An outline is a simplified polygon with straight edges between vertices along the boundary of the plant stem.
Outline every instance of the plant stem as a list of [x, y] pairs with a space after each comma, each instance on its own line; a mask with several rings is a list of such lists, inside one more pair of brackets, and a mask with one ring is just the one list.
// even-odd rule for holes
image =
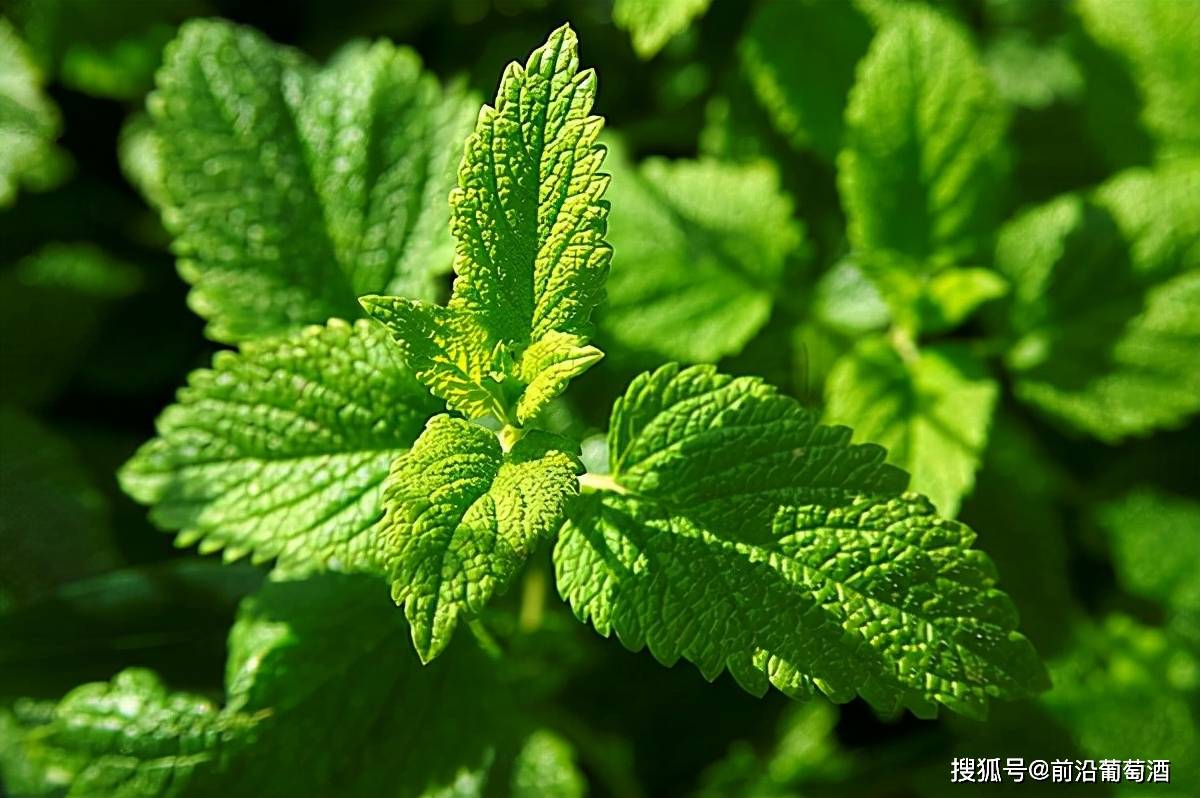
[[525, 633], [531, 633], [540, 628], [543, 620], [548, 582], [546, 571], [541, 562], [530, 566], [526, 571], [522, 587], [522, 596], [518, 619], [519, 629]]

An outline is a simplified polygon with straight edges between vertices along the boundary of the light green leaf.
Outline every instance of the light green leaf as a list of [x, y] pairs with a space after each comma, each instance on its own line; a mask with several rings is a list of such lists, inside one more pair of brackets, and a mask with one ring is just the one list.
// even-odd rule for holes
[[858, 251], [885, 251], [906, 262], [905, 268], [918, 269], [968, 261], [983, 255], [989, 247], [1007, 161], [1004, 143], [1007, 115], [964, 30], [931, 9], [914, 6], [892, 12], [859, 66], [857, 81], [849, 96], [844, 147], [838, 158], [839, 188], [848, 218], [850, 241]]
[[729, 378], [708, 367], [668, 367], [636, 379], [614, 409], [609, 441], [611, 477], [584, 482], [605, 489], [578, 502], [554, 551], [559, 589], [581, 620], [590, 620], [601, 634], [615, 633], [631, 649], [646, 647], [666, 665], [684, 656], [712, 680], [725, 668], [749, 691], [761, 694], [771, 684], [790, 695], [806, 696], [818, 689], [839, 702], [861, 695], [886, 712], [905, 705], [923, 716], [935, 713], [934, 701], [971, 715], [982, 715], [989, 697], [1016, 697], [1043, 685], [1044, 675], [1029, 642], [1015, 631], [1016, 616], [1008, 599], [994, 587], [993, 567], [984, 555], [969, 548], [974, 533], [961, 524], [938, 518], [925, 498], [901, 492], [907, 475], [885, 464], [880, 447], [849, 445], [849, 429], [820, 426], [799, 405], [753, 378]]
[[410, 452], [396, 461], [384, 487], [385, 516], [380, 535], [381, 556], [391, 575], [393, 599], [403, 605], [412, 630], [413, 642], [423, 662], [432, 661], [447, 645], [461, 615], [478, 615], [495, 593], [501, 593], [535, 547], [559, 527], [568, 498], [577, 493], [576, 460], [569, 454], [540, 446], [541, 435], [532, 435], [518, 442], [509, 452], [503, 452], [494, 433], [467, 421], [443, 415], [432, 418]]
[[584, 372], [603, 357], [603, 353], [595, 347], [586, 344], [586, 339], [581, 336], [557, 332], [551, 332], [525, 350], [517, 366], [518, 377], [526, 386], [516, 406], [517, 419], [521, 424], [532, 420], [553, 399], [563, 393], [570, 380]]
[[127, 180], [135, 187], [150, 206], [159, 211], [170, 206], [170, 199], [165, 186], [165, 169], [160, 138], [148, 114], [139, 113], [129, 117], [121, 129], [118, 140], [118, 156], [121, 169]]
[[54, 706], [19, 703], [13, 716], [0, 716], [0, 761], [6, 785], [17, 794], [64, 794], [74, 798], [205, 795], [215, 787], [211, 778], [249, 738], [256, 719], [248, 715], [223, 712], [209, 700], [196, 695], [169, 692], [152, 672], [133, 667], [116, 675], [111, 682], [86, 684], [72, 691]]
[[926, 333], [937, 333], [951, 330], [965, 321], [985, 303], [1003, 296], [1008, 292], [1008, 284], [998, 272], [982, 268], [948, 268], [940, 271], [929, 278], [918, 301], [919, 329]]
[[1010, 103], [1037, 110], [1046, 108], [1057, 102], [1077, 102], [1083, 89], [1083, 74], [1067, 49], [1059, 43], [1039, 43], [1025, 30], [1001, 32], [992, 39], [983, 54], [984, 62], [999, 94]]
[[582, 798], [586, 793], [586, 782], [575, 761], [575, 753], [571, 745], [554, 733], [546, 730], [539, 730], [529, 736], [518, 754], [514, 765], [510, 795], [514, 798]]
[[[474, 133], [468, 138], [459, 174], [459, 186], [451, 193], [451, 227], [456, 240], [454, 292], [448, 307], [367, 296], [363, 307], [387, 325], [408, 353], [421, 379], [452, 408], [475, 418], [489, 413], [512, 423], [511, 407], [532, 378], [516, 369], [524, 350], [550, 335], [574, 335], [581, 346], [590, 330], [589, 317], [602, 292], [611, 252], [604, 239], [608, 206], [600, 199], [609, 179], [598, 172], [605, 150], [595, 143], [604, 120], [589, 114], [596, 89], [593, 70], [579, 71], [575, 33], [566, 25], [551, 34], [546, 44], [534, 51], [525, 65], [510, 63], [501, 81], [494, 106], [483, 106]], [[531, 405], [545, 403], [543, 383]], [[554, 379], [553, 385], [565, 388], [565, 380]]]
[[1111, 209], [1069, 195], [1028, 211], [1006, 225], [997, 244], [996, 265], [1013, 283], [1011, 325], [1016, 339], [1007, 356], [1008, 366], [1017, 373], [1016, 394], [1061, 422], [1109, 442], [1177, 424], [1200, 408], [1200, 361], [1194, 356], [1200, 343], [1200, 274], [1195, 243], [1183, 236], [1194, 225], [1184, 212], [1176, 229], [1127, 204], [1148, 189], [1124, 176], [1097, 191], [1097, 200]]
[[461, 91], [443, 91], [411, 51], [383, 43], [348, 46], [323, 70], [314, 69], [298, 52], [271, 44], [255, 32], [218, 21], [190, 21], [169, 48], [149, 105], [158, 133], [168, 207], [162, 216], [174, 236], [181, 274], [194, 285], [191, 306], [210, 321], [209, 334], [220, 341], [238, 341], [359, 314], [357, 296], [374, 292], [431, 297], [451, 255], [444, 198], [451, 184], [454, 157], [469, 120], [469, 103]]
[[137, 500], [152, 506], [151, 518], [164, 529], [180, 531], [179, 546], [199, 542], [202, 553], [222, 549], [227, 560], [250, 554], [256, 562], [277, 558], [284, 567], [362, 567], [373, 563], [375, 541], [371, 530], [382, 516], [381, 486], [394, 459], [406, 450], [437, 405], [410, 373], [386, 335], [365, 320], [352, 325], [332, 320], [327, 327], [310, 327], [286, 338], [247, 344], [241, 353], [219, 352], [212, 369], [193, 372], [177, 400], [158, 420], [159, 437], [144, 445], [120, 473], [122, 487]]
[[1100, 46], [1113, 53], [1132, 77], [1141, 96], [1140, 123], [1156, 142], [1157, 155], [1163, 159], [1200, 155], [1200, 5], [1174, 0], [1144, 0], [1138, 4], [1121, 0], [1081, 0], [1075, 7], [1087, 32]]
[[609, 194], [613, 207], [609, 234], [617, 253], [607, 289], [607, 300], [598, 313], [598, 322], [605, 339], [642, 355], [702, 363], [738, 352], [767, 321], [786, 268], [788, 256], [799, 253], [804, 237], [802, 225], [793, 218], [793, 204], [781, 188], [778, 174], [767, 162], [737, 165], [710, 160], [688, 161], [646, 160], [638, 169], [618, 156], [613, 167], [614, 179]]
[[986, 443], [998, 390], [983, 364], [966, 346], [950, 343], [925, 346], [905, 359], [882, 338], [867, 338], [836, 364], [826, 383], [825, 420], [851, 426], [859, 440], [875, 442], [887, 448], [889, 461], [912, 474], [911, 488], [928, 496], [944, 517], [955, 517], [962, 497], [970, 492]]
[[1184, 271], [1200, 269], [1200, 159], [1173, 164], [1161, 170], [1131, 169], [1118, 173], [1099, 187], [1094, 196], [1096, 203], [1109, 213], [1128, 246], [1131, 268], [1143, 279], [1167, 277]]
[[798, 149], [812, 149], [828, 160], [833, 160], [842, 144], [844, 120], [847, 97], [855, 78], [855, 66], [867, 51], [872, 35], [871, 26], [852, 2], [827, 3], [816, 0], [790, 0], [761, 6], [751, 20], [739, 46], [742, 67], [756, 95], [777, 129]]
[[58, 109], [43, 91], [43, 79], [28, 50], [9, 21], [0, 16], [0, 210], [15, 202], [19, 186], [36, 191], [50, 189], [63, 179], [70, 166], [69, 157], [54, 144], [61, 131], [61, 121]]
[[635, 51], [643, 59], [651, 58], [670, 40], [683, 31], [696, 19], [706, 12], [713, 0], [613, 0], [613, 22], [631, 34]]
[[1194, 565], [1200, 561], [1200, 503], [1143, 489], [1097, 508], [1097, 520], [1106, 533], [1112, 550], [1114, 567], [1121, 586], [1129, 593], [1160, 602], [1175, 616], [1179, 626], [1192, 629], [1191, 636], [1196, 637], [1200, 622], [1200, 572]]

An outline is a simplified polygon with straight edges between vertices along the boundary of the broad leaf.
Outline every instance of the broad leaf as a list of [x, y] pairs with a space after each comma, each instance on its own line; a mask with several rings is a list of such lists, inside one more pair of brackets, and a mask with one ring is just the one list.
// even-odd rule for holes
[[359, 314], [357, 296], [375, 292], [432, 297], [450, 258], [444, 198], [452, 183], [454, 157], [469, 120], [470, 103], [460, 91], [443, 91], [411, 52], [383, 42], [346, 48], [324, 70], [317, 70], [295, 51], [274, 45], [253, 31], [217, 21], [190, 21], [169, 48], [150, 105], [161, 150], [167, 227], [174, 233], [181, 274], [194, 285], [189, 303], [210, 322], [209, 335], [221, 341], [238, 341]]
[[843, 151], [838, 158], [839, 188], [848, 218], [850, 241], [858, 251], [887, 253], [909, 268], [924, 269], [932, 265], [967, 261], [983, 255], [988, 249], [1006, 166], [1004, 139], [1007, 115], [964, 30], [934, 11], [916, 6], [891, 13], [859, 66], [857, 81], [850, 94]]
[[[363, 303], [368, 312], [387, 324], [407, 352], [421, 379], [452, 408], [475, 418], [491, 413], [512, 424], [520, 421], [511, 410], [534, 370], [521, 357], [547, 358], [545, 338], [574, 341], [567, 350], [577, 350], [589, 332], [589, 316], [601, 295], [611, 253], [604, 239], [608, 206], [600, 199], [609, 179], [598, 172], [605, 150], [595, 143], [603, 120], [590, 114], [596, 83], [593, 70], [579, 71], [575, 33], [566, 25], [552, 33], [546, 44], [534, 51], [524, 66], [510, 63], [501, 81], [494, 107], [485, 105], [466, 145], [457, 188], [451, 195], [451, 227], [456, 240], [454, 292], [448, 307], [400, 301], [390, 297], [366, 297]], [[541, 393], [523, 415], [530, 418], [550, 398]], [[560, 359], [578, 361], [577, 354], [564, 350]]]
[[177, 542], [183, 546], [199, 541], [202, 553], [224, 548], [227, 560], [250, 554], [256, 562], [277, 558], [286, 567], [324, 566], [338, 568], [369, 566], [375, 555], [371, 529], [382, 516], [381, 485], [394, 459], [408, 449], [437, 404], [410, 374], [391, 341], [366, 320], [351, 325], [333, 320], [327, 327], [311, 327], [286, 338], [247, 344], [241, 353], [219, 352], [211, 370], [195, 371], [173, 405], [158, 420], [159, 437], [145, 444], [120, 473], [122, 487], [137, 500], [152, 506], [151, 517], [162, 528], [181, 531]]
[[742, 67], [760, 102], [779, 131], [798, 149], [812, 149], [828, 160], [833, 160], [841, 146], [847, 97], [855, 78], [855, 67], [866, 52], [872, 36], [870, 24], [853, 3], [829, 3], [816, 0], [791, 0], [762, 6], [753, 17], [739, 46]]
[[1016, 630], [1012, 603], [994, 587], [994, 572], [988, 558], [969, 547], [974, 536], [966, 526], [937, 517], [928, 501], [915, 494], [901, 494], [907, 475], [883, 463], [882, 448], [849, 445], [849, 429], [817, 425], [807, 410], [753, 378], [729, 378], [703, 366], [684, 370], [670, 366], [638, 378], [614, 408], [609, 441], [611, 476], [590, 483], [607, 489], [581, 499], [560, 537], [555, 556], [559, 589], [578, 615], [606, 635], [614, 632], [631, 649], [646, 647], [666, 665], [684, 656], [711, 679], [727, 668], [746, 689], [759, 694], [772, 684], [789, 695], [806, 696], [818, 689], [839, 702], [861, 695], [886, 712], [905, 705], [920, 715], [934, 714], [936, 701], [968, 714], [982, 715], [989, 697], [1016, 697], [1044, 685], [1044, 675], [1031, 646]]
[[836, 364], [826, 383], [826, 420], [851, 426], [860, 440], [875, 442], [887, 448], [889, 461], [912, 474], [912, 488], [928, 496], [943, 516], [955, 517], [961, 498], [970, 492], [986, 443], [998, 385], [989, 377], [983, 363], [966, 347], [950, 343], [926, 346], [904, 357], [884, 339], [868, 337]]
[[469, 422], [443, 415], [434, 417], [408, 454], [397, 460], [384, 488], [386, 515], [379, 535], [383, 559], [392, 577], [393, 599], [404, 606], [418, 654], [425, 663], [437, 656], [449, 642], [460, 615], [476, 616], [497, 591], [501, 593], [535, 547], [559, 527], [567, 499], [577, 492], [576, 461], [570, 454], [542, 446], [543, 433], [535, 433], [517, 443], [510, 452], [503, 452], [494, 433]]
[[[1195, 3], [1172, 0], [1147, 0], [1134, 4], [1118, 0], [1082, 0], [1075, 7], [1088, 34], [1103, 48], [1113, 53], [1133, 80], [1141, 96], [1140, 125], [1156, 142], [1156, 154], [1161, 158], [1200, 156], [1200, 8]], [[1112, 132], [1097, 129], [1097, 136], [1104, 137]]]
[[58, 109], [43, 91], [42, 78], [27, 48], [7, 19], [0, 17], [0, 210], [15, 202], [19, 186], [34, 190], [44, 190], [52, 187], [64, 177], [69, 165], [68, 157], [54, 143], [60, 133], [61, 121]]
[[713, 0], [613, 0], [613, 21], [631, 34], [635, 51], [644, 59], [654, 56], [667, 42], [687, 28], [694, 19], [704, 14]]
[[[1017, 375], [1016, 395], [1062, 422], [1109, 442], [1177, 424], [1200, 408], [1200, 361], [1194, 355], [1200, 343], [1200, 251], [1187, 235], [1195, 225], [1187, 212], [1189, 199], [1179, 209], [1156, 205], [1168, 219], [1179, 219], [1177, 226], [1151, 216], [1151, 211], [1136, 204], [1154, 184], [1147, 173], [1130, 173], [1099, 189], [1094, 204], [1071, 194], [1028, 211], [1005, 226], [997, 246], [996, 263], [1014, 285], [1011, 326], [1016, 337], [1006, 359]], [[1179, 180], [1165, 177], [1160, 186], [1168, 192]]]
[[769, 164], [733, 165], [712, 160], [686, 161], [647, 160], [637, 168], [623, 159], [617, 159], [609, 197], [613, 204], [609, 233], [617, 254], [608, 283], [606, 301], [597, 316], [604, 339], [642, 356], [706, 363], [738, 352], [767, 321], [783, 278], [788, 256], [798, 252], [803, 240], [803, 228], [793, 217], [792, 201], [782, 191], [777, 173]]

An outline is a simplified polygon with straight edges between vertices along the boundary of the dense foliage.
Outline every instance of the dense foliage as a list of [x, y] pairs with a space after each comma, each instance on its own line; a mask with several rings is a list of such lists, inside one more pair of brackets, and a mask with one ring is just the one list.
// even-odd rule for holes
[[1170, 784], [1087, 784], [1090, 794], [1192, 796], [1200, 789], [1200, 496], [1195, 479], [1200, 407], [1200, 4], [1190, 1], [616, 0], [611, 4], [525, 0], [247, 7], [218, 0], [28, 0], [0, 20], [0, 367], [0, 779], [11, 796], [468, 795], [936, 796], [951, 791], [953, 758], [1171, 761]]

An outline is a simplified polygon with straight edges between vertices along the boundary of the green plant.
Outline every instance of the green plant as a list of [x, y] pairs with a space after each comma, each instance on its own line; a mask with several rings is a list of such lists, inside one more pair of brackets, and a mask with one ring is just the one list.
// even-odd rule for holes
[[[12, 795], [565, 795], [638, 792], [630, 750], [659, 744], [650, 727], [608, 732], [601, 706], [626, 684], [602, 670], [621, 660], [582, 625], [669, 666], [686, 659], [728, 708], [757, 695], [754, 743], [685, 760], [701, 795], [781, 795], [837, 786], [844, 794], [941, 794], [950, 755], [1171, 759], [1180, 790], [1196, 782], [1196, 504], [1159, 461], [1191, 450], [1200, 403], [1200, 136], [1185, 107], [1197, 48], [1178, 34], [1200, 18], [1161, 0], [1136, 25], [1100, 0], [1049, 13], [1021, 3], [987, 3], [982, 34], [944, 7], [878, 0], [830, 5], [798, 0], [750, 6], [707, 99], [697, 158], [639, 158], [657, 133], [595, 117], [597, 73], [580, 67], [575, 31], [566, 24], [502, 76], [494, 101], [482, 106], [464, 78], [441, 83], [411, 50], [384, 41], [344, 45], [323, 64], [232, 22], [190, 19], [167, 45], [144, 111], [132, 114], [120, 134], [120, 166], [162, 223], [147, 234], [167, 241], [209, 339], [228, 346], [190, 375], [146, 442], [118, 469], [119, 484], [180, 547], [223, 557], [223, 571], [182, 560], [170, 576], [77, 578], [122, 561], [104, 530], [110, 501], [88, 478], [94, 444], [67, 439], [33, 417], [71, 379], [105, 384], [76, 351], [155, 278], [91, 245], [43, 245], [5, 274], [5, 334], [51, 320], [59, 333], [4, 364], [3, 446], [39, 455], [5, 459], [5, 524], [24, 528], [18, 560], [52, 565], [0, 581], [0, 627], [35, 652], [42, 625], [144, 615], [149, 602], [168, 620], [192, 602], [234, 610], [221, 686], [178, 684], [137, 663], [66, 693], [18, 684], [0, 692], [0, 774]], [[173, 8], [49, 48], [70, 15], [65, 4], [27, 19], [25, 34], [63, 84], [100, 97], [139, 97]], [[16, 101], [0, 109], [19, 146], [0, 158], [0, 204], [63, 179], [57, 112], [14, 28], [0, 20], [0, 64], [12, 62]], [[1056, 108], [1078, 102], [1080, 125], [1137, 124], [1138, 133], [1080, 156], [1098, 174], [1060, 188], [1029, 181], [1032, 145], [1016, 140], [1024, 115]], [[670, 60], [695, 42], [687, 28], [730, 4], [621, 2], [612, 17], [675, 92], [688, 90]], [[836, 737], [837, 706], [860, 697], [883, 728], [908, 712], [923, 722], [913, 744], [855, 745]], [[1141, 92], [1137, 115], [1091, 96], [1115, 74]], [[1082, 588], [1075, 573], [1111, 561], [1113, 584]], [[69, 545], [38, 549], [61, 528]], [[654, 113], [671, 114], [666, 88]]]

